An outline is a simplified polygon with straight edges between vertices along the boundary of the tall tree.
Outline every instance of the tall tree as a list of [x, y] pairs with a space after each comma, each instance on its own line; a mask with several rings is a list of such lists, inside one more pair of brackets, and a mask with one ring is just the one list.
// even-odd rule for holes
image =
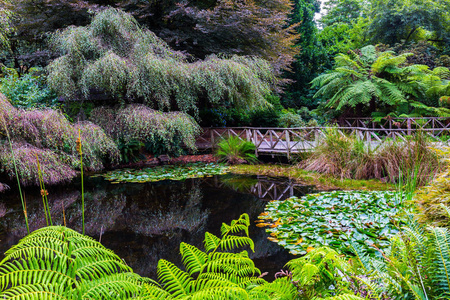
[[329, 63], [327, 59], [326, 52], [317, 38], [318, 30], [314, 19], [315, 13], [319, 11], [320, 7], [318, 0], [297, 0], [294, 4], [294, 9], [290, 18], [292, 24], [301, 24], [296, 27], [297, 32], [302, 38], [296, 43], [296, 47], [301, 49], [300, 53], [295, 56], [295, 60], [293, 64], [292, 72], [286, 72], [285, 76], [293, 81], [287, 88], [285, 93], [282, 98], [283, 105], [290, 107], [297, 107], [306, 106], [310, 108], [315, 106], [312, 96], [313, 94], [310, 89], [310, 84], [311, 80], [323, 71]]
[[280, 70], [288, 68], [298, 50], [293, 45], [298, 36], [294, 30], [295, 24], [288, 25], [288, 17], [292, 9], [292, 4], [290, 0], [275, 0], [271, 1], [257, 0], [219, 0], [215, 1], [207, 0], [201, 0], [186, 2], [177, 0], [163, 1], [127, 0], [118, 3], [121, 7], [135, 15], [139, 22], [146, 25], [160, 37], [176, 50], [186, 51], [197, 58], [203, 58], [211, 54], [222, 54], [255, 55], [271, 62], [275, 70]]
[[292, 9], [291, 0], [276, 0], [272, 1], [254, 0], [241, 0], [237, 1], [223, 0], [200, 0], [188, 2], [177, 0], [74, 0], [19, 0], [9, 3], [8, 7], [17, 13], [20, 18], [17, 24], [17, 36], [29, 40], [39, 39], [43, 33], [49, 32], [71, 25], [86, 25], [89, 21], [89, 11], [98, 11], [110, 6], [120, 8], [134, 15], [140, 24], [144, 25], [166, 41], [174, 50], [185, 51], [194, 57], [202, 59], [211, 54], [242, 55], [254, 55], [269, 61], [276, 71], [288, 68], [298, 50], [293, 45], [298, 36], [294, 33], [294, 25], [288, 25], [288, 16]]
[[326, 14], [318, 21], [324, 26], [330, 26], [337, 23], [344, 23], [351, 24], [360, 17], [364, 16], [365, 12], [364, 7], [365, 2], [361, 0], [329, 0], [323, 4], [325, 4], [325, 8]]

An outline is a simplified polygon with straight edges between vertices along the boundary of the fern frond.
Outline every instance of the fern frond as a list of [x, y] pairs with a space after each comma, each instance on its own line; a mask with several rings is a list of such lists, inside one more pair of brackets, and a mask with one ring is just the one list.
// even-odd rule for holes
[[204, 269], [208, 272], [213, 272], [217, 273], [221, 272], [234, 274], [237, 276], [247, 276], [260, 275], [261, 273], [259, 269], [255, 267], [254, 262], [249, 258], [238, 254], [228, 253], [225, 254], [232, 254], [230, 255], [223, 255], [224, 253], [216, 253], [213, 258], [204, 265]]
[[190, 285], [193, 280], [189, 275], [189, 274], [181, 270], [171, 262], [162, 259], [158, 261], [157, 271], [157, 275], [159, 280], [162, 284], [165, 290], [172, 294], [175, 298], [182, 295], [189, 295]]
[[87, 279], [87, 280], [101, 277], [105, 275], [105, 274], [110, 275], [115, 273], [124, 272], [132, 272], [131, 268], [123, 263], [122, 263], [120, 259], [113, 258], [101, 256], [94, 256], [92, 257], [81, 258], [77, 259], [77, 263], [76, 276], [82, 279]]
[[361, 283], [367, 287], [365, 288], [369, 290], [370, 299], [374, 299], [381, 300], [383, 291], [379, 285], [377, 285], [369, 279], [356, 276], [352, 276], [353, 279], [360, 282]]
[[436, 283], [444, 292], [450, 292], [450, 262], [449, 235], [448, 230], [444, 228], [434, 227], [430, 227], [429, 229], [432, 234], [435, 248], [434, 250], [435, 256], [435, 263], [436, 265], [434, 277], [435, 277]]
[[4, 290], [9, 287], [14, 287], [22, 285], [33, 284], [51, 285], [57, 283], [60, 285], [64, 285], [71, 286], [75, 284], [75, 274], [73, 265], [68, 262], [66, 257], [55, 257], [54, 259], [45, 261], [37, 258], [31, 258], [28, 260], [17, 260], [0, 265], [0, 291]]
[[252, 298], [261, 299], [296, 299], [297, 293], [297, 289], [287, 277], [279, 278], [274, 281], [270, 283], [265, 283], [261, 285], [255, 287], [251, 289], [250, 294]]
[[82, 299], [102, 299], [129, 298], [141, 295], [142, 287], [139, 281], [136, 277], [137, 274], [131, 273], [120, 273], [99, 278], [89, 281], [83, 281], [79, 288], [81, 292]]
[[49, 300], [69, 300], [76, 299], [75, 293], [68, 293], [61, 284], [57, 285], [53, 284], [47, 285], [36, 283], [38, 284], [30, 284], [17, 286], [9, 289], [0, 294], [1, 299], [2, 298], [14, 300], [16, 299], [19, 300], [25, 299], [30, 300], [40, 300], [44, 299]]
[[372, 270], [371, 257], [364, 252], [364, 248], [357, 244], [352, 241], [350, 241], [350, 245], [349, 247], [351, 251], [355, 256], [360, 266], [364, 269], [364, 273], [369, 274]]
[[248, 237], [238, 236], [225, 236], [220, 242], [220, 248], [224, 251], [230, 250], [234, 249], [238, 247], [249, 246], [252, 251], [254, 251], [254, 243], [252, 239]]
[[195, 273], [200, 271], [208, 259], [208, 255], [197, 248], [189, 244], [182, 242], [180, 245], [180, 252], [182, 256], [182, 261], [185, 267], [187, 272], [191, 275]]
[[205, 236], [204, 243], [205, 251], [208, 252], [212, 251], [218, 248], [220, 244], [221, 239], [214, 235], [208, 232], [205, 232]]
[[155, 285], [148, 284], [144, 284], [142, 287], [142, 291], [141, 295], [142, 299], [149, 300], [168, 300], [173, 299], [172, 295], [171, 294], [160, 287]]
[[203, 279], [207, 279], [220, 280], [229, 281], [233, 283], [238, 285], [240, 287], [244, 288], [251, 284], [262, 284], [266, 282], [264, 279], [257, 277], [241, 277], [238, 275], [234, 273], [209, 272], [206, 272], [199, 275], [198, 280]]
[[250, 300], [249, 296], [246, 290], [239, 287], [225, 286], [227, 287], [221, 287], [211, 286], [213, 287], [204, 288], [189, 295], [189, 299], [196, 300], [236, 300], [234, 299]]

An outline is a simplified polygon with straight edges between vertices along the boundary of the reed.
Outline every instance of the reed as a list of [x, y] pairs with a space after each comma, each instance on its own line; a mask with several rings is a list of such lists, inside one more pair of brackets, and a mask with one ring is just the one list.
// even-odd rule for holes
[[76, 141], [76, 149], [80, 156], [80, 160], [81, 180], [81, 188], [82, 208], [82, 233], [85, 234], [85, 214], [84, 195], [84, 187], [83, 168], [83, 156], [82, 147], [81, 134], [81, 130], [79, 127], [78, 132], [78, 138]]
[[49, 226], [53, 226], [52, 222], [51, 213], [49, 206], [48, 197], [48, 192], [45, 187], [44, 179], [43, 178], [43, 174], [39, 161], [38, 155], [36, 154], [37, 165], [38, 171], [38, 176], [40, 188], [41, 197], [42, 197], [45, 215], [46, 221], [46, 225]]
[[4, 116], [2, 116], [1, 120], [6, 133], [12, 157], [15, 172], [18, 186], [19, 192], [20, 197], [24, 215], [26, 224], [27, 231], [28, 235], [30, 232], [29, 228], [27, 212], [26, 205], [22, 191], [20, 183], [20, 180], [17, 168], [15, 157], [9, 132]]

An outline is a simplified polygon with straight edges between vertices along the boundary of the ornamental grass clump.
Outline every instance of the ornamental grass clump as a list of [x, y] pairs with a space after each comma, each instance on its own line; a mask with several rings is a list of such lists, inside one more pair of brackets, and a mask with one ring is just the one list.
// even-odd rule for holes
[[242, 140], [238, 137], [231, 136], [227, 139], [222, 140], [217, 144], [218, 150], [217, 148], [216, 154], [220, 159], [220, 161], [225, 162], [231, 165], [242, 163], [256, 163], [258, 160], [255, 153], [256, 147], [252, 142]]
[[359, 139], [355, 136], [346, 135], [335, 128], [329, 128], [326, 132], [325, 137], [319, 143], [309, 158], [299, 164], [300, 167], [308, 171], [315, 171], [320, 173], [332, 175], [340, 178], [359, 179], [379, 179], [392, 182], [413, 185], [424, 185], [432, 179], [442, 166], [439, 157], [431, 147], [431, 142], [427, 139], [425, 135], [419, 132], [413, 136], [409, 136], [404, 140], [396, 140], [386, 141], [379, 147], [372, 149], [367, 146], [367, 143]]
[[319, 143], [309, 158], [299, 164], [300, 167], [308, 171], [312, 171], [335, 176], [341, 178], [363, 179], [374, 178], [380, 178], [382, 174], [382, 166], [378, 164], [375, 158], [374, 152], [368, 149], [366, 145], [355, 137], [343, 134], [338, 130], [334, 128], [328, 128], [325, 132], [325, 136]]
[[[63, 163], [58, 157], [56, 153], [50, 150], [41, 149], [26, 143], [13, 142], [12, 146], [21, 183], [26, 186], [33, 185], [39, 186], [39, 181], [37, 157], [39, 158], [40, 166], [44, 182], [51, 185], [66, 182], [68, 182], [77, 175], [77, 172], [68, 165]], [[0, 171], [8, 176], [11, 180], [15, 178], [13, 158], [8, 146], [4, 143], [0, 145]]]
[[76, 174], [75, 170], [80, 169], [80, 164], [75, 143], [79, 128], [82, 132], [83, 144], [85, 151], [85, 168], [90, 171], [98, 171], [104, 168], [105, 164], [115, 165], [119, 160], [119, 154], [118, 147], [110, 137], [98, 126], [88, 122], [79, 123], [74, 125], [70, 123], [60, 111], [49, 109], [33, 109], [27, 110], [14, 108], [5, 97], [0, 94], [0, 119], [4, 123], [0, 128], [0, 170], [12, 179], [15, 177], [11, 151], [6, 150], [9, 142], [5, 139], [9, 132], [16, 157], [19, 175], [22, 185], [39, 184], [39, 179], [36, 163], [37, 154], [42, 166], [44, 184], [56, 184], [70, 181]]

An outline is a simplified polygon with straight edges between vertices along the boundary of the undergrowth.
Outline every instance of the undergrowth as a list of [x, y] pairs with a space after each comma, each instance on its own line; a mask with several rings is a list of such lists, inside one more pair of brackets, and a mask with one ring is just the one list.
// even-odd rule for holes
[[298, 167], [302, 168], [308, 171], [313, 171], [334, 176], [338, 178], [357, 179], [377, 179], [394, 183], [405, 182], [411, 177], [416, 177], [418, 185], [423, 185], [430, 181], [441, 168], [439, 157], [433, 149], [431, 149], [431, 144], [424, 135], [420, 132], [413, 136], [406, 136], [405, 140], [401, 141], [397, 139], [384, 142], [383, 144], [372, 149], [363, 141], [354, 136], [343, 135], [337, 130], [332, 128], [327, 130], [325, 136], [319, 143], [310, 157], [298, 164]]

